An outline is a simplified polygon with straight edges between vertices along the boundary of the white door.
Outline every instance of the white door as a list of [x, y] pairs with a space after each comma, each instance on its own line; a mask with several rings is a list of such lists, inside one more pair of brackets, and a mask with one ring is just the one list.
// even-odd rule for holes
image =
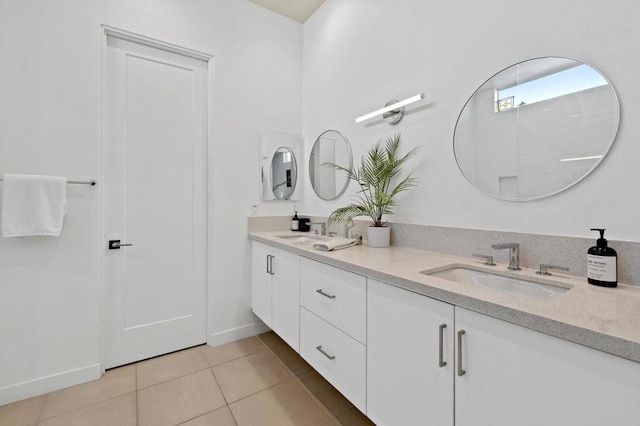
[[[109, 368], [203, 343], [206, 339], [207, 162], [208, 62], [203, 60], [108, 35], [107, 40], [104, 111], [105, 141], [105, 171], [103, 216], [105, 244], [104, 272], [106, 332], [105, 365]], [[107, 249], [108, 240], [120, 240], [120, 244], [132, 244], [118, 249]]]

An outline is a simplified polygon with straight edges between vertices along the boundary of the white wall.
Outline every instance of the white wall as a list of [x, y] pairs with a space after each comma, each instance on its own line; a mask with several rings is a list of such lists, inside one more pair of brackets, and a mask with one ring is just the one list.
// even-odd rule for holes
[[[208, 297], [209, 342], [218, 343], [253, 332], [255, 320], [249, 309], [250, 252], [246, 236], [250, 202], [258, 199], [258, 163], [259, 131], [264, 128], [301, 133], [301, 84], [302, 25], [246, 1], [0, 1], [0, 173], [30, 173], [60, 175], [75, 179], [100, 178], [101, 59], [101, 23], [214, 55], [214, 136], [213, 256], [214, 273]], [[0, 404], [97, 377], [100, 370], [101, 351], [100, 260], [104, 250], [100, 229], [100, 187], [69, 186], [69, 210], [60, 239], [0, 239]]]
[[[420, 187], [402, 197], [393, 221], [407, 223], [567, 236], [594, 237], [589, 227], [606, 227], [609, 239], [640, 241], [640, 198], [637, 194], [640, 180], [640, 120], [640, 110], [638, 69], [640, 60], [638, 21], [640, 6], [639, 1], [570, 1], [511, 0], [489, 1], [411, 1], [327, 0], [304, 26], [303, 63], [303, 134], [306, 153], [320, 133], [328, 129], [335, 129], [344, 133], [353, 145], [355, 162], [375, 142], [396, 132], [402, 132], [406, 148], [421, 146], [421, 152], [412, 164], [421, 183]], [[458, 114], [470, 95], [493, 74], [519, 61], [542, 56], [569, 57], [591, 64], [610, 80], [617, 92], [621, 107], [621, 122], [616, 142], [607, 157], [591, 176], [569, 190], [547, 199], [523, 203], [499, 201], [484, 195], [467, 182], [458, 169], [453, 155], [452, 138]], [[395, 127], [376, 119], [356, 126], [356, 117], [382, 107], [390, 99], [403, 99], [419, 92], [427, 94], [424, 102], [407, 108], [405, 119]], [[353, 183], [339, 200], [327, 203], [314, 196], [306, 176], [301, 212], [326, 216], [334, 209], [347, 203], [356, 190]]]

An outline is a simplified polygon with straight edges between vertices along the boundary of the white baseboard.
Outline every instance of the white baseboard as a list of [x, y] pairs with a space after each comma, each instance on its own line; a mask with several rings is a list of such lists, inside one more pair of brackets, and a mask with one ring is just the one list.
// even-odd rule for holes
[[99, 379], [102, 374], [101, 364], [97, 363], [88, 366], [51, 375], [34, 379], [0, 388], [0, 405], [4, 405], [10, 403], [50, 392], [83, 383], [90, 381]]
[[252, 336], [269, 331], [271, 329], [259, 320], [258, 322], [220, 332], [210, 334], [207, 343], [210, 346], [218, 346]]

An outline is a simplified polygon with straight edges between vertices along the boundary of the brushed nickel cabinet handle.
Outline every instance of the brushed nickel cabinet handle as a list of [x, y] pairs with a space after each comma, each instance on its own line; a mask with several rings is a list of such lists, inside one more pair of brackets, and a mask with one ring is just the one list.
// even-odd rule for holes
[[457, 356], [457, 375], [461, 377], [462, 376], [466, 374], [466, 372], [462, 367], [462, 336], [465, 334], [465, 330], [460, 330], [457, 334], [457, 342], [458, 346], [457, 351], [458, 349]]
[[270, 255], [270, 271], [270, 275], [275, 275], [273, 268], [273, 259], [276, 257], [272, 255]]
[[271, 255], [267, 255], [266, 258], [266, 272], [269, 274], [271, 274], [270, 267], [270, 261]]
[[321, 289], [317, 289], [316, 292], [330, 299], [334, 299], [337, 297], [334, 295], [330, 295], [326, 293]]
[[335, 358], [335, 356], [329, 354], [321, 348], [323, 347], [321, 346], [317, 346], [316, 349], [320, 352], [326, 357], [330, 360], [334, 360]]
[[444, 329], [446, 328], [446, 324], [441, 324], [439, 327], [439, 367], [443, 367], [447, 365], [446, 361], [444, 361], [443, 356], [443, 339]]

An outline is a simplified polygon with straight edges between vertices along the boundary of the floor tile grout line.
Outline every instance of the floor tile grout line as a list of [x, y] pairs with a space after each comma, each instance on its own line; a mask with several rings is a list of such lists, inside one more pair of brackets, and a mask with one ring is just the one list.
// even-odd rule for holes
[[[125, 392], [121, 394], [115, 395], [105, 399], [70, 410], [61, 413], [54, 416], [49, 417], [45, 418], [40, 418], [36, 424], [40, 424], [40, 423], [66, 415], [75, 412], [86, 409], [86, 408], [93, 407], [99, 404], [116, 399], [116, 398], [120, 398], [124, 396], [136, 393], [136, 401], [137, 399], [137, 390], [132, 390], [134, 391]], [[137, 402], [136, 407], [137, 409]]]
[[212, 367], [206, 366], [208, 367], [198, 369], [181, 375], [180, 376], [176, 376], [169, 379], [163, 380], [159, 382], [149, 385], [139, 389], [138, 389], [136, 385], [136, 391], [146, 390], [157, 385], [163, 384], [177, 379], [183, 378], [189, 375], [203, 371], [208, 369]]
[[211, 365], [209, 362], [210, 365], [210, 368], [212, 368], [224, 365], [249, 356], [259, 353], [259, 351], [255, 351], [255, 352], [248, 353], [238, 357], [219, 363], [215, 365]]
[[[207, 367], [197, 369], [184, 374], [149, 385], [142, 388], [138, 389], [137, 382], [137, 371], [138, 365], [154, 359], [160, 359], [163, 357], [174, 354], [180, 353], [182, 351], [177, 351], [167, 354], [158, 356], [158, 357], [146, 359], [132, 364], [136, 365], [136, 390], [142, 390], [147, 389], [158, 384], [165, 383], [174, 379], [184, 377], [190, 374], [192, 374], [206, 369], [210, 367]], [[207, 345], [199, 345], [201, 346], [192, 347], [183, 349], [183, 351], [187, 351]], [[199, 351], [204, 358], [207, 365], [211, 365], [206, 357], [206, 356]]]
[[225, 402], [225, 405], [229, 411], [235, 424], [238, 425], [238, 422], [234, 415], [232, 410], [226, 397], [223, 392], [219, 382], [213, 370], [213, 367], [210, 368], [213, 377], [220, 391]]
[[226, 395], [225, 395], [214, 371], [213, 372], [213, 367], [210, 367], [210, 371], [212, 375], [215, 382], [219, 389], [224, 401], [225, 401], [225, 405], [229, 406], [229, 402], [227, 399]]
[[292, 378], [294, 377], [290, 377], [277, 383], [267, 386], [269, 387], [264, 388], [233, 401], [228, 403], [229, 406], [253, 396], [277, 386], [287, 382]]

